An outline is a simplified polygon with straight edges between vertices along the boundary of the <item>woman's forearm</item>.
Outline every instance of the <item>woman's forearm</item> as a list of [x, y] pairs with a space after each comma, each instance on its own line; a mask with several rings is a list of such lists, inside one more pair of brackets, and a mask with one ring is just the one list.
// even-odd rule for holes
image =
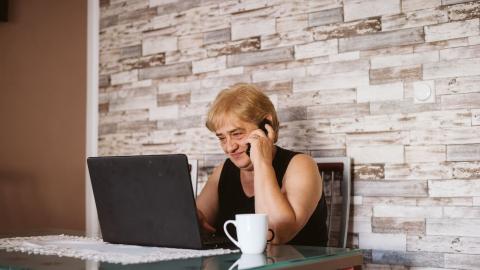
[[276, 176], [273, 167], [267, 164], [258, 164], [255, 170], [254, 182], [255, 196], [255, 213], [268, 213], [269, 223], [269, 228], [273, 230], [275, 234], [275, 238], [273, 239], [273, 243], [285, 243], [292, 239], [297, 231], [297, 223], [295, 211], [293, 209], [285, 196], [282, 192], [277, 182]]

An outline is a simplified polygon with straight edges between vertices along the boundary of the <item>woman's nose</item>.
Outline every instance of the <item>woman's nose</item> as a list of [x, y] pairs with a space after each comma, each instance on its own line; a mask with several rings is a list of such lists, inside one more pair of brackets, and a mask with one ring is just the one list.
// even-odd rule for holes
[[235, 151], [238, 147], [238, 143], [236, 141], [229, 138], [227, 140], [226, 149], [228, 153]]

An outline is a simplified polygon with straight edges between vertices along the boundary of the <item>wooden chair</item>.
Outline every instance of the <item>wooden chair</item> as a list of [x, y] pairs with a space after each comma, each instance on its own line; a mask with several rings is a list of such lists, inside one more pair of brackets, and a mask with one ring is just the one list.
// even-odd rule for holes
[[328, 215], [327, 222], [329, 241], [327, 246], [345, 248], [347, 244], [347, 237], [348, 233], [351, 192], [351, 162], [349, 157], [326, 157], [324, 158], [313, 158], [317, 163], [317, 165], [323, 180], [324, 192], [327, 201]]

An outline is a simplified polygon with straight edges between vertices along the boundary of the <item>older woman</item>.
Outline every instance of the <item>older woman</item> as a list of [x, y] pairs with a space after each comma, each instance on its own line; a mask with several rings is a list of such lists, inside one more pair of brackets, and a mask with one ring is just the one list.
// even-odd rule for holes
[[[198, 215], [204, 230], [223, 234], [223, 225], [226, 220], [235, 219], [235, 214], [248, 213], [267, 213], [269, 218], [269, 227], [274, 233], [273, 243], [280, 244], [286, 243], [292, 244], [326, 246], [327, 240], [326, 218], [327, 212], [322, 186], [322, 180], [314, 160], [308, 155], [287, 150], [275, 145], [278, 138], [279, 123], [275, 109], [268, 97], [253, 85], [247, 84], [237, 84], [220, 92], [209, 110], [206, 125], [218, 138], [221, 147], [228, 158], [214, 169], [197, 200]], [[257, 126], [265, 120], [269, 121], [263, 126]]]

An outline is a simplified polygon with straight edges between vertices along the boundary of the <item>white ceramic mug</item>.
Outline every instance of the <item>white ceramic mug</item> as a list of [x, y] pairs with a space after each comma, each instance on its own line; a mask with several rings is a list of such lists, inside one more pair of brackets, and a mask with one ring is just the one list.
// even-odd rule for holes
[[245, 269], [263, 266], [263, 265], [267, 264], [267, 260], [266, 256], [262, 253], [258, 254], [242, 254], [240, 258], [232, 265], [230, 266], [229, 270], [230, 270], [234, 269], [237, 265], [237, 269]]
[[[226, 235], [235, 245], [241, 249], [242, 253], [249, 254], [256, 254], [261, 253], [265, 250], [267, 241], [268, 223], [268, 218], [266, 214], [238, 214], [235, 216], [235, 220], [227, 220], [224, 224], [224, 230]], [[237, 237], [238, 241], [233, 238], [227, 231], [227, 224], [232, 224], [236, 227]]]

